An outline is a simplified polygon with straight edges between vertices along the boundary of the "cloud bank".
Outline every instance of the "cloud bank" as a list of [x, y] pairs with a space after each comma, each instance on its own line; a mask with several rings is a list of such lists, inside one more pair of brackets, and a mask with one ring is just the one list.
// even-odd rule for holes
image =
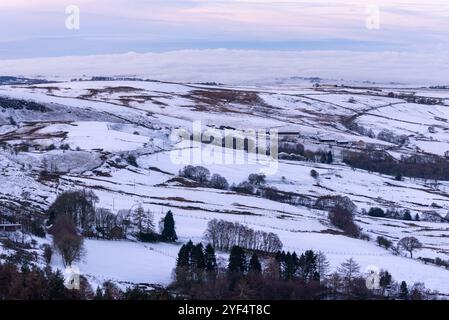
[[449, 58], [443, 53], [437, 54], [386, 52], [314, 51], [294, 52], [215, 49], [216, 50], [185, 50], [160, 53], [149, 53], [143, 54], [133, 53], [110, 55], [80, 56], [11, 60], [0, 60], [0, 71], [2, 75], [26, 76], [30, 77], [43, 76], [51, 78], [66, 78], [100, 76], [132, 76], [166, 81], [189, 82], [217, 82], [229, 84], [248, 84], [298, 76], [316, 76], [329, 79], [338, 79], [362, 81], [391, 82], [399, 82], [409, 84], [449, 84]]

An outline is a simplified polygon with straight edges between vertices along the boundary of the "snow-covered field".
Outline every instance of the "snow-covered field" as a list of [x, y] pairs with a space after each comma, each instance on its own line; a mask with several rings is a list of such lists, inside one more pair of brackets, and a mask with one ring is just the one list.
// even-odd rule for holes
[[[350, 238], [342, 235], [329, 223], [326, 212], [303, 206], [294, 206], [244, 194], [179, 184], [171, 181], [188, 162], [176, 163], [172, 154], [195, 153], [212, 154], [214, 150], [223, 159], [234, 151], [197, 143], [192, 145], [169, 139], [174, 128], [192, 129], [192, 121], [201, 121], [203, 129], [275, 129], [297, 133], [306, 148], [331, 150], [335, 153], [344, 148], [357, 149], [368, 143], [397, 157], [417, 152], [443, 155], [449, 148], [448, 130], [449, 106], [439, 103], [435, 105], [412, 103], [388, 96], [390, 89], [353, 89], [330, 86], [283, 88], [243, 88], [140, 81], [80, 81], [27, 86], [0, 86], [0, 97], [31, 100], [44, 104], [50, 110], [46, 112], [0, 106], [0, 140], [5, 146], [0, 152], [0, 200], [12, 203], [26, 202], [44, 211], [61, 191], [81, 188], [92, 189], [99, 198], [98, 205], [116, 212], [139, 205], [152, 211], [157, 222], [169, 208], [174, 212], [179, 244], [149, 244], [127, 241], [86, 240], [86, 254], [78, 268], [96, 285], [109, 278], [120, 283], [169, 283], [180, 245], [188, 240], [201, 241], [208, 222], [215, 218], [239, 222], [257, 230], [264, 230], [278, 234], [284, 245], [284, 250], [300, 252], [310, 249], [324, 252], [334, 268], [351, 256], [364, 268], [373, 265], [390, 270], [395, 280], [404, 280], [409, 283], [424, 282], [428, 288], [449, 294], [448, 270], [402, 256], [397, 256], [375, 244], [376, 236], [382, 235], [395, 242], [403, 237], [413, 235], [425, 245], [415, 256], [449, 259], [449, 224], [420, 221], [406, 221], [357, 215], [356, 223], [371, 237], [370, 241]], [[358, 207], [358, 212], [373, 207], [409, 209], [413, 217], [432, 210], [444, 217], [449, 211], [449, 183], [440, 181], [437, 185], [428, 181], [406, 178], [398, 182], [393, 177], [351, 168], [338, 161], [328, 164], [300, 161], [279, 160], [266, 180], [269, 186], [314, 200], [321, 196], [338, 195], [349, 197]], [[241, 164], [212, 162], [200, 163], [214, 173], [222, 175], [231, 183], [238, 183], [268, 166], [253, 160], [253, 155], [240, 154], [245, 161]], [[342, 121], [348, 118], [376, 133], [384, 129], [409, 136], [409, 144], [401, 146], [362, 135], [347, 128]], [[44, 162], [62, 172], [57, 182], [38, 179]], [[449, 90], [416, 90], [416, 95], [446, 99]], [[348, 141], [348, 146], [332, 145], [319, 137]], [[122, 160], [129, 155], [135, 157], [138, 168]], [[28, 143], [28, 149], [14, 152], [14, 146]], [[319, 178], [310, 177], [312, 168], [319, 173]], [[61, 263], [55, 258], [53, 265], [61, 268]], [[68, 144], [70, 151], [59, 147]]]

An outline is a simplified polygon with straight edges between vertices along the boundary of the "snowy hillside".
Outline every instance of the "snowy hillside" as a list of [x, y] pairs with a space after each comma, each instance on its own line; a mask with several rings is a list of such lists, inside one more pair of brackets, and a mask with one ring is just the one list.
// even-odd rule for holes
[[[381, 152], [383, 157], [373, 162], [381, 162], [387, 157], [400, 161], [409, 157], [444, 160], [449, 154], [449, 89], [385, 87], [352, 87], [321, 84], [283, 87], [237, 87], [172, 83], [153, 81], [73, 81], [67, 82], [0, 86], [0, 201], [5, 208], [32, 208], [43, 215], [58, 195], [65, 191], [80, 189], [93, 190], [99, 199], [96, 206], [111, 210], [115, 214], [140, 205], [153, 213], [158, 222], [169, 208], [174, 214], [179, 241], [175, 244], [138, 242], [129, 240], [111, 241], [86, 239], [86, 255], [78, 267], [94, 285], [110, 279], [124, 285], [131, 283], [170, 284], [180, 246], [190, 240], [201, 242], [209, 220], [216, 219], [238, 222], [254, 229], [276, 233], [283, 243], [285, 251], [303, 252], [309, 249], [326, 253], [333, 269], [352, 256], [364, 269], [373, 265], [390, 271], [396, 281], [420, 282], [441, 294], [449, 294], [449, 271], [440, 266], [425, 263], [417, 257], [449, 260], [449, 221], [445, 220], [449, 210], [449, 180], [395, 175], [348, 165], [343, 159], [348, 152]], [[217, 190], [178, 178], [178, 173], [188, 164], [201, 165], [236, 185], [269, 166], [252, 154], [206, 143], [191, 143], [170, 138], [174, 129], [183, 129], [192, 134], [192, 123], [200, 121], [202, 131], [214, 129], [222, 133], [226, 130], [277, 130], [280, 141], [294, 141], [315, 155], [331, 153], [333, 161], [312, 161], [304, 156], [292, 158], [284, 153], [266, 179], [265, 187], [301, 200], [295, 203], [229, 190]], [[315, 206], [318, 199], [335, 196], [347, 197], [357, 206], [355, 220], [366, 239], [351, 238], [329, 222], [327, 209]], [[414, 259], [381, 247], [375, 241], [380, 235], [396, 243], [403, 237], [414, 236], [424, 245], [414, 255]], [[410, 213], [412, 220], [373, 217], [366, 214], [373, 207]], [[242, 157], [244, 163], [196, 162], [192, 154], [215, 154], [221, 159]], [[52, 266], [62, 268], [62, 262], [54, 256]], [[184, 161], [172, 161], [174, 152]], [[51, 173], [50, 177], [41, 175], [43, 171]], [[228, 254], [220, 253], [224, 260]]]

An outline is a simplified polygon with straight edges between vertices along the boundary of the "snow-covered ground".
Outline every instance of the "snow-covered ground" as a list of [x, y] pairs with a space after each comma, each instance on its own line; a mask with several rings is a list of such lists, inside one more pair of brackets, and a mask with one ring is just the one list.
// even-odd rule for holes
[[[403, 237], [413, 235], [425, 245], [415, 256], [449, 259], [449, 224], [418, 221], [403, 221], [357, 215], [356, 223], [371, 237], [370, 241], [349, 238], [340, 234], [328, 221], [326, 212], [302, 206], [294, 206], [252, 196], [226, 191], [182, 185], [171, 180], [186, 163], [187, 155], [201, 151], [203, 155], [219, 154], [219, 158], [202, 158], [200, 164], [225, 177], [229, 183], [240, 183], [250, 175], [268, 167], [267, 163], [256, 161], [255, 156], [198, 143], [191, 145], [169, 139], [174, 128], [192, 129], [192, 122], [201, 120], [203, 128], [272, 129], [297, 133], [306, 148], [338, 151], [339, 145], [329, 149], [329, 142], [319, 141], [321, 136], [350, 142], [348, 148], [360, 148], [360, 141], [389, 152], [397, 158], [421, 150], [441, 156], [449, 149], [448, 131], [449, 106], [408, 103], [398, 98], [388, 97], [389, 88], [367, 89], [337, 88], [333, 86], [281, 88], [246, 88], [135, 81], [81, 81], [28, 86], [0, 86], [0, 96], [31, 100], [44, 104], [49, 110], [45, 112], [1, 107], [0, 116], [0, 141], [6, 146], [0, 149], [0, 200], [14, 203], [25, 202], [45, 210], [61, 191], [79, 188], [92, 189], [99, 198], [98, 205], [116, 212], [139, 205], [152, 211], [157, 222], [170, 208], [174, 213], [179, 239], [177, 244], [143, 244], [139, 242], [86, 240], [86, 254], [78, 268], [96, 285], [109, 278], [122, 283], [169, 283], [180, 245], [188, 240], [201, 241], [208, 222], [215, 218], [243, 223], [254, 229], [278, 233], [285, 250], [300, 252], [310, 249], [324, 252], [334, 268], [351, 256], [364, 268], [373, 265], [390, 270], [396, 280], [405, 280], [409, 283], [424, 282], [430, 289], [449, 294], [448, 270], [402, 256], [396, 256], [375, 244], [376, 236], [382, 235], [395, 242]], [[357, 206], [359, 211], [373, 207], [409, 209], [414, 217], [433, 210], [444, 217], [449, 210], [449, 183], [440, 181], [438, 185], [423, 180], [406, 178], [398, 182], [393, 177], [351, 168], [337, 161], [332, 164], [279, 160], [267, 178], [267, 184], [280, 190], [295, 193], [313, 200], [321, 196], [340, 195], [349, 197]], [[410, 142], [405, 146], [396, 145], [349, 130], [343, 123], [348, 118], [376, 133], [384, 129], [409, 136]], [[58, 181], [48, 181], [38, 178], [45, 162], [47, 166], [56, 166], [61, 173]], [[416, 89], [416, 95], [446, 98], [447, 91]], [[221, 163], [217, 160], [233, 155], [241, 156], [243, 163]], [[15, 152], [14, 148], [24, 143], [28, 143], [28, 149]], [[132, 166], [126, 158], [132, 154], [139, 167]], [[313, 178], [310, 173], [312, 169], [319, 173], [319, 178]], [[182, 162], [174, 161], [174, 154], [181, 155]], [[56, 257], [52, 265], [62, 267]], [[66, 143], [71, 150], [63, 150]]]

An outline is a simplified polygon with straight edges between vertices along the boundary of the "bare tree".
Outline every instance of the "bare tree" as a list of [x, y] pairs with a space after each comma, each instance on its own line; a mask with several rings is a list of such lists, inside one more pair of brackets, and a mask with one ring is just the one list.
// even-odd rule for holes
[[223, 250], [229, 250], [234, 246], [238, 246], [247, 249], [268, 252], [276, 252], [282, 249], [283, 245], [279, 238], [276, 234], [262, 231], [256, 231], [248, 227], [238, 223], [236, 223], [214, 219], [208, 222], [208, 227], [205, 233], [205, 239], [212, 244], [213, 247]]
[[413, 252], [422, 248], [423, 246], [422, 244], [417, 238], [413, 237], [403, 237], [398, 243], [398, 247], [410, 253], [410, 258], [413, 258]]
[[58, 250], [61, 255], [63, 259], [64, 266], [71, 266], [73, 262], [80, 260], [82, 256], [84, 251], [83, 242], [83, 238], [79, 235], [73, 222], [70, 216], [66, 215], [59, 215], [56, 219], [54, 224], [52, 228], [53, 237], [53, 241], [54, 247]]
[[340, 277], [347, 292], [349, 292], [352, 288], [354, 281], [360, 274], [360, 267], [358, 263], [354, 260], [351, 258], [344, 262], [339, 266], [337, 270]]

